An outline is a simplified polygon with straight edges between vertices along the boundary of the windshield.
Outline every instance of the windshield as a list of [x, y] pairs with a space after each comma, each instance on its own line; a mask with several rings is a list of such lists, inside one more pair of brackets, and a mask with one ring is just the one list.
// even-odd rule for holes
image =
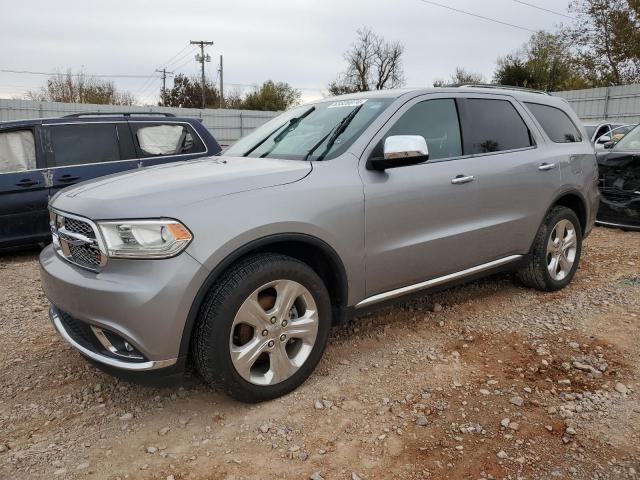
[[586, 131], [589, 139], [590, 138], [594, 135], [594, 134], [596, 130], [597, 126], [585, 126]]
[[612, 149], [616, 151], [627, 150], [640, 150], [640, 126], [637, 126], [623, 137]]
[[[349, 146], [393, 100], [392, 98], [363, 99], [326, 101], [294, 108], [268, 122], [237, 142], [224, 152], [224, 155], [235, 156], [261, 157], [300, 160], [331, 159], [343, 153]], [[348, 123], [342, 123], [343, 129], [337, 128], [346, 118]]]

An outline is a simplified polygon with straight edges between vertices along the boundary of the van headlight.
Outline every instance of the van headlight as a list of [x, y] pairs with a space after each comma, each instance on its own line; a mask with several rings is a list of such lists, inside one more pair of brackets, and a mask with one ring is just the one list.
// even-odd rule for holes
[[159, 259], [172, 257], [178, 254], [187, 247], [193, 237], [190, 231], [179, 221], [170, 219], [160, 219], [158, 220], [141, 220], [103, 221], [97, 223], [106, 245], [108, 256], [114, 258]]

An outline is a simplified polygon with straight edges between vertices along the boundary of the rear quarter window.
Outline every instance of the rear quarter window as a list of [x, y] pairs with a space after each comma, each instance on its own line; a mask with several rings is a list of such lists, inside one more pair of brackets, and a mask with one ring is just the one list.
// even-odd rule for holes
[[199, 136], [193, 132], [189, 126], [185, 124], [144, 124], [134, 126], [135, 136], [142, 155], [146, 157], [161, 156], [168, 156], [186, 154], [203, 153], [206, 149]]
[[533, 103], [524, 103], [542, 127], [551, 140], [555, 143], [573, 143], [582, 141], [582, 137], [579, 131], [568, 115], [560, 109], [551, 106]]

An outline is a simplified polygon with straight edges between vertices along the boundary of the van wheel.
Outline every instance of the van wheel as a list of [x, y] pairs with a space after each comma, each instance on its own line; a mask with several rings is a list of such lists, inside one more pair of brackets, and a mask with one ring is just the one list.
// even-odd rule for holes
[[544, 291], [554, 291], [562, 289], [570, 283], [578, 267], [581, 253], [582, 241], [582, 233], [580, 224], [576, 215], [571, 209], [561, 206], [555, 206], [548, 212], [536, 236], [529, 261], [525, 266], [518, 271], [518, 276], [524, 285]]
[[253, 255], [232, 266], [213, 286], [201, 309], [193, 342], [194, 358], [199, 372], [208, 384], [220, 387], [235, 399], [246, 402], [258, 402], [278, 397], [293, 390], [303, 383], [315, 368], [324, 351], [331, 324], [331, 306], [328, 292], [320, 277], [305, 263], [284, 255], [267, 253]]

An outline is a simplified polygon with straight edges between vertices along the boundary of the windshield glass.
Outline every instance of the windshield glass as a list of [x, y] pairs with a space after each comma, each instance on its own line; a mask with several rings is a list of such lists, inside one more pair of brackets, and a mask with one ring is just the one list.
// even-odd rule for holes
[[596, 126], [585, 126], [586, 131], [588, 136], [588, 138], [590, 138], [594, 135], [596, 128]]
[[[363, 99], [326, 101], [294, 108], [268, 122], [237, 142], [224, 152], [224, 155], [273, 158], [301, 160], [306, 158], [310, 160], [334, 158], [344, 152], [349, 146], [393, 100], [393, 98], [381, 98], [369, 99]], [[331, 142], [332, 135], [343, 120], [360, 107], [342, 133]]]
[[612, 149], [616, 151], [627, 150], [640, 150], [640, 126], [637, 126], [623, 137]]

